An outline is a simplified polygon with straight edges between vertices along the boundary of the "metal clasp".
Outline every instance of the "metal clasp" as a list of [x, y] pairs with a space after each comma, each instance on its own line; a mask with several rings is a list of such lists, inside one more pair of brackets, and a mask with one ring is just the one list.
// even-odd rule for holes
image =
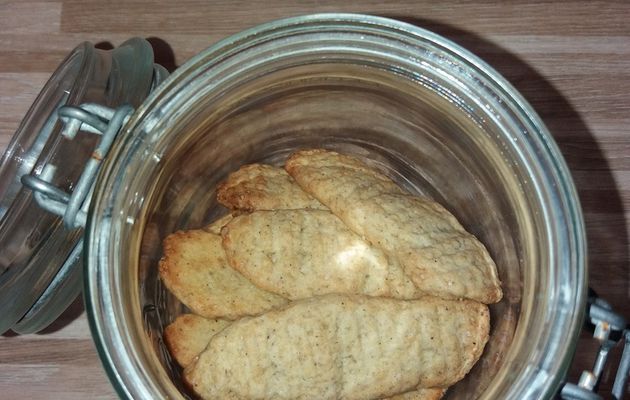
[[621, 360], [617, 370], [612, 393], [615, 400], [622, 400], [630, 367], [630, 332], [627, 328], [627, 322], [622, 316], [612, 310], [611, 305], [591, 292], [588, 301], [588, 319], [587, 323], [594, 327], [593, 337], [599, 341], [600, 347], [592, 371], [582, 371], [578, 384], [566, 383], [561, 391], [560, 396], [562, 400], [602, 400], [601, 396], [596, 393], [599, 381], [605, 368], [610, 352], [622, 338], [624, 348]]
[[79, 130], [101, 135], [101, 139], [87, 162], [81, 175], [72, 193], [68, 194], [51, 183], [56, 170], [55, 165], [47, 164], [38, 176], [31, 174], [20, 177], [22, 184], [32, 190], [35, 201], [42, 208], [56, 215], [61, 216], [65, 227], [72, 229], [86, 226], [87, 211], [93, 190], [94, 182], [101, 163], [107, 154], [114, 140], [120, 129], [127, 121], [134, 110], [130, 105], [123, 105], [114, 110], [97, 104], [88, 103], [77, 106], [64, 106], [59, 108], [58, 117], [65, 124], [61, 134], [68, 139], [73, 139]]

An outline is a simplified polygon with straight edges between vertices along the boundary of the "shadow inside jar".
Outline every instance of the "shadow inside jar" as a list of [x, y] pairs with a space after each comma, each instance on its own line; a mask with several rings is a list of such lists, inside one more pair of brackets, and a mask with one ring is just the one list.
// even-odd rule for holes
[[[622, 193], [616, 182], [609, 162], [597, 138], [591, 133], [580, 115], [558, 89], [546, 78], [515, 54], [475, 34], [444, 23], [424, 19], [395, 15], [382, 15], [403, 21], [439, 34], [462, 46], [481, 58], [499, 72], [520, 92], [533, 107], [551, 132], [569, 167], [578, 192], [584, 216], [588, 245], [589, 285], [601, 296], [610, 303], [616, 311], [626, 316], [630, 315], [628, 300], [630, 274], [627, 266], [629, 243]], [[571, 368], [568, 380], [576, 382], [581, 371], [592, 369], [598, 345], [589, 333], [583, 333], [578, 344], [578, 350]], [[603, 376], [599, 393], [608, 397], [614, 378], [614, 370]], [[618, 360], [620, 351], [616, 349], [612, 356], [612, 366]]]

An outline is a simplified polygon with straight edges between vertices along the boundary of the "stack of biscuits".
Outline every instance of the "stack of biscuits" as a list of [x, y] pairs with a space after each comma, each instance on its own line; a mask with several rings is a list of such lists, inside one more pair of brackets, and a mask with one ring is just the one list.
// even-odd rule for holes
[[190, 310], [166, 327], [163, 336], [174, 359], [184, 368], [184, 379], [194, 392], [203, 399], [440, 399], [451, 385], [462, 379], [479, 359], [489, 336], [490, 319], [487, 305], [501, 300], [502, 292], [495, 265], [486, 248], [443, 207], [429, 199], [408, 194], [383, 173], [353, 157], [322, 149], [297, 151], [288, 158], [283, 168], [260, 164], [247, 165], [232, 173], [217, 189], [217, 200], [231, 212], [202, 229], [174, 232], [164, 240], [159, 274], [166, 287]]

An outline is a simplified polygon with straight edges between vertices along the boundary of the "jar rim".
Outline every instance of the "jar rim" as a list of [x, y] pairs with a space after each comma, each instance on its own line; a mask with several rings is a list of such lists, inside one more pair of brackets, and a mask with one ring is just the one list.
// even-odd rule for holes
[[290, 35], [294, 31], [332, 27], [393, 34], [411, 42], [418, 40], [436, 45], [446, 55], [464, 64], [506, 101], [506, 106], [528, 125], [531, 136], [529, 145], [534, 149], [537, 162], [544, 166], [543, 186], [554, 203], [549, 205], [549, 212], [556, 217], [550, 219], [557, 224], [563, 220], [569, 221], [569, 226], [562, 229], [562, 245], [571, 249], [572, 259], [565, 263], [574, 291], [569, 297], [561, 293], [566, 282], [555, 281], [554, 291], [560, 293], [555, 299], [553, 315], [557, 326], [565, 330], [547, 338], [554, 341], [555, 353], [541, 356], [546, 367], [527, 372], [529, 381], [535, 382], [543, 397], [551, 397], [559, 387], [573, 354], [582, 322], [586, 297], [586, 249], [583, 219], [576, 191], [567, 166], [550, 133], [533, 109], [508, 81], [485, 62], [460, 46], [430, 31], [396, 20], [375, 16], [355, 14], [313, 14], [273, 21], [247, 30], [223, 40], [203, 51], [182, 66], [142, 104], [125, 127], [126, 138], [117, 144], [115, 157], [108, 159], [98, 178], [97, 187], [91, 209], [87, 232], [85, 296], [90, 324], [99, 352], [111, 381], [121, 397], [131, 397], [129, 384], [134, 384], [128, 374], [121, 375], [121, 362], [127, 366], [133, 366], [132, 353], [124, 348], [125, 339], [120, 337], [119, 326], [111, 323], [111, 315], [122, 312], [111, 301], [119, 294], [114, 286], [116, 278], [107, 268], [111, 268], [110, 254], [115, 247], [110, 235], [112, 228], [106, 210], [112, 209], [117, 191], [121, 187], [121, 160], [133, 156], [132, 152], [138, 149], [131, 145], [133, 133], [149, 120], [159, 117], [159, 110], [171, 102], [181, 88], [185, 87], [194, 77], [194, 72], [210, 64], [217, 65], [243, 49], [264, 41]]

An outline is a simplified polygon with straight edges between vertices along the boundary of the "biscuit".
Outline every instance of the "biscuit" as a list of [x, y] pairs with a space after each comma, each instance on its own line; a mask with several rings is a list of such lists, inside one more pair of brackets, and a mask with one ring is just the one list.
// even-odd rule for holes
[[280, 168], [262, 164], [250, 164], [242, 167], [229, 175], [227, 179], [218, 186], [217, 193], [217, 200], [229, 209], [246, 211], [263, 210], [294, 209], [326, 209], [323, 205], [301, 189], [293, 180], [286, 171]]
[[184, 314], [179, 316], [170, 324], [164, 330], [164, 341], [170, 353], [175, 359], [180, 366], [185, 367], [191, 363], [206, 347], [211, 338], [230, 324], [229, 321], [218, 319], [209, 319], [192, 314]]
[[495, 265], [486, 248], [472, 235], [465, 230], [452, 214], [439, 204], [431, 200], [405, 194], [386, 176], [351, 157], [324, 150], [308, 150], [294, 153], [287, 161], [286, 169], [299, 185], [325, 205], [353, 231], [398, 260], [406, 273], [420, 290], [428, 294], [448, 298], [468, 298], [488, 304], [497, 302], [503, 297]]
[[345, 209], [342, 218], [350, 228], [367, 238], [370, 242], [384, 250], [389, 254], [395, 254], [409, 277], [424, 293], [449, 298], [468, 298], [488, 304], [497, 302], [503, 297], [494, 262], [485, 247], [472, 235], [467, 232], [449, 212], [436, 202], [418, 197], [408, 195], [382, 194], [369, 199], [358, 200], [351, 209]]
[[384, 252], [372, 246], [351, 231], [335, 216], [328, 211], [316, 210], [280, 210], [276, 211], [259, 211], [236, 217], [222, 229], [223, 245], [230, 265], [259, 287], [292, 300], [331, 293], [360, 294], [408, 299], [419, 298], [422, 294], [405, 274], [398, 263], [389, 259]]
[[290, 156], [286, 162], [285, 168], [303, 190], [312, 195], [336, 214], [336, 210], [353, 206], [346, 201], [351, 200], [368, 198], [381, 193], [404, 193], [402, 189], [386, 176], [352, 157], [321, 149], [298, 151]]
[[412, 301], [352, 295], [326, 295], [295, 302], [282, 309], [270, 311], [257, 317], [241, 319], [212, 337], [206, 349], [184, 372], [185, 380], [195, 392], [205, 399], [232, 399], [245, 398], [268, 399], [369, 399], [390, 396], [420, 387], [447, 387], [461, 379], [479, 358], [488, 339], [489, 327], [489, 315], [487, 306], [474, 301], [453, 301], [430, 297]]
[[201, 230], [178, 231], [170, 235], [163, 241], [163, 256], [159, 263], [160, 276], [165, 285], [178, 299], [195, 313], [206, 318], [219, 318], [236, 319], [244, 315], [256, 315], [284, 304], [288, 301], [282, 297], [258, 288], [238, 272], [229, 266], [221, 242], [221, 236]]

